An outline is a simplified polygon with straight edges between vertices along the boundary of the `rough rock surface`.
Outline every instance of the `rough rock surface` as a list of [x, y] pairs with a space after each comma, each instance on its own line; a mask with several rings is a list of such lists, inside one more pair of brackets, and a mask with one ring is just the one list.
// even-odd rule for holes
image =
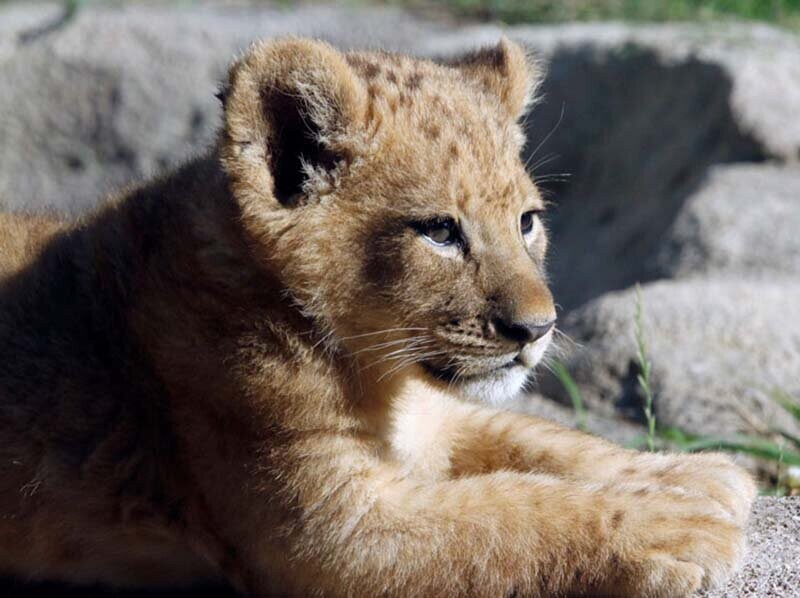
[[[548, 74], [543, 86], [543, 100], [528, 118], [530, 161], [535, 177], [552, 190], [556, 202], [549, 221], [554, 235], [551, 269], [559, 302], [568, 310], [604, 293], [670, 275], [659, 258], [685, 202], [703, 183], [710, 167], [719, 164], [774, 160], [797, 165], [800, 131], [792, 114], [800, 105], [800, 77], [796, 73], [800, 39], [764, 28], [685, 26], [637, 27], [601, 24], [558, 27], [512, 27], [506, 33], [540, 51], [548, 62]], [[468, 40], [488, 41], [501, 31], [475, 27], [473, 35], [464, 32], [449, 39], [451, 51], [464, 49]], [[776, 96], [787, 102], [782, 109], [772, 110]]]
[[[800, 241], [796, 233], [800, 223], [800, 168], [770, 164], [737, 164], [712, 166], [694, 192], [688, 196], [658, 245], [658, 253], [649, 261], [664, 279], [643, 286], [644, 329], [654, 370], [656, 412], [660, 425], [680, 427], [690, 432], [715, 435], [749, 432], [774, 425], [796, 431], [797, 423], [768, 396], [776, 390], [800, 397], [800, 317], [798, 275], [800, 268]], [[589, 403], [598, 408], [634, 419], [642, 417], [642, 398], [636, 380], [634, 325], [635, 292], [631, 290], [605, 294], [570, 312], [563, 321], [564, 330], [578, 343], [566, 361]], [[546, 395], [567, 400], [557, 381], [545, 378], [542, 385]], [[587, 269], [599, 259], [593, 256], [585, 259]]]
[[[800, 281], [793, 279], [749, 280], [738, 278], [694, 278], [656, 282], [642, 287], [643, 325], [652, 372], [657, 420], [661, 426], [677, 426], [690, 432], [714, 435], [739, 431], [752, 433], [754, 425], [777, 424], [796, 432], [796, 423], [768, 397], [769, 391], [776, 389], [800, 395], [800, 288]], [[570, 313], [564, 324], [579, 346], [566, 361], [587, 402], [592, 408], [609, 414], [618, 413], [635, 420], [642, 417], [642, 398], [636, 379], [639, 369], [635, 363], [636, 348], [634, 314], [637, 299], [635, 289], [607, 294]], [[566, 399], [558, 385], [552, 380], [541, 383], [547, 393]]]
[[418, 31], [412, 18], [396, 11], [381, 12], [307, 8], [290, 11], [265, 8], [223, 8], [95, 7], [79, 12], [73, 21], [32, 41], [23, 42], [39, 27], [30, 12], [45, 24], [56, 17], [59, 9], [40, 5], [30, 11], [27, 5], [13, 5], [0, 11], [0, 120], [0, 200], [13, 209], [56, 209], [73, 215], [83, 212], [96, 203], [102, 194], [182, 161], [212, 142], [220, 112], [214, 94], [232, 57], [254, 40], [281, 34], [316, 35], [343, 46], [382, 45], [411, 48]]
[[572, 407], [537, 393], [531, 393], [507, 405], [508, 409], [551, 420], [568, 427], [577, 428], [582, 427], [586, 431], [625, 446], [638, 446], [642, 443], [644, 436], [644, 430], [637, 422], [619, 418], [618, 414], [604, 412], [599, 409], [588, 410], [585, 414], [585, 421], [581, 422]]
[[[726, 26], [629, 27], [618, 24], [507, 28], [488, 26], [462, 28], [419, 20], [394, 10], [305, 7], [290, 11], [261, 7], [227, 7], [160, 8], [156, 6], [105, 8], [98, 5], [80, 12], [74, 20], [31, 41], [30, 34], [58, 16], [58, 8], [48, 4], [12, 5], [4, 8], [0, 32], [0, 75], [6, 83], [0, 92], [0, 130], [5, 148], [0, 161], [0, 194], [15, 207], [34, 202], [36, 206], [84, 207], [97, 199], [98, 192], [151, 173], [190, 154], [211, 137], [219, 115], [212, 94], [230, 58], [254, 39], [282, 34], [317, 35], [344, 47], [379, 47], [427, 55], [447, 55], [495, 41], [502, 32], [538, 50], [550, 65], [542, 104], [529, 120], [533, 149], [565, 112], [558, 130], [540, 150], [560, 155], [541, 175], [565, 168], [577, 182], [561, 203], [592, 204], [591, 213], [605, 223], [615, 220], [596, 202], [580, 201], [588, 192], [594, 200], [601, 193], [632, 203], [637, 191], [649, 190], [642, 203], [652, 204], [675, 187], [688, 184], [711, 163], [775, 156], [796, 161], [800, 147], [800, 96], [796, 37], [766, 27]], [[666, 205], [667, 216], [677, 208]]]
[[722, 588], [706, 594], [709, 598], [750, 597], [756, 598], [775, 597], [787, 598], [800, 596], [800, 498], [788, 498], [782, 499], [763, 497], [756, 502], [749, 528], [748, 539], [748, 552], [741, 570]]
[[[746, 275], [752, 278], [774, 278], [782, 275], [798, 277], [800, 268], [800, 169], [765, 165], [719, 165], [712, 168], [696, 193], [690, 196], [667, 234], [659, 256], [660, 267], [664, 275], [671, 277], [719, 274]], [[795, 327], [800, 328], [800, 321]]]

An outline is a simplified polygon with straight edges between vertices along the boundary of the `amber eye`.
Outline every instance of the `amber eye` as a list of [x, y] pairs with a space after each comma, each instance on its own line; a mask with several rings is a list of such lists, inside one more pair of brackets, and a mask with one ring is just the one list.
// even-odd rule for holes
[[532, 232], [534, 223], [534, 218], [538, 212], [537, 210], [531, 210], [523, 213], [520, 219], [520, 228], [523, 236], [526, 236]]
[[422, 235], [430, 242], [438, 246], [448, 246], [460, 242], [461, 238], [457, 225], [451, 218], [443, 218], [417, 224], [416, 226]]

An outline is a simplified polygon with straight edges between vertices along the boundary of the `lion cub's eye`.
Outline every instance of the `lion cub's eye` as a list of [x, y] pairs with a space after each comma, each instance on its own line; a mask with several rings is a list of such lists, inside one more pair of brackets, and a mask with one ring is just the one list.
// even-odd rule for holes
[[533, 229], [534, 223], [534, 217], [541, 211], [537, 210], [531, 210], [522, 214], [520, 221], [520, 227], [523, 237], [531, 233]]
[[420, 233], [429, 241], [438, 246], [447, 246], [459, 243], [461, 239], [458, 227], [452, 219], [447, 218], [443, 219], [434, 220], [418, 224], [417, 227]]

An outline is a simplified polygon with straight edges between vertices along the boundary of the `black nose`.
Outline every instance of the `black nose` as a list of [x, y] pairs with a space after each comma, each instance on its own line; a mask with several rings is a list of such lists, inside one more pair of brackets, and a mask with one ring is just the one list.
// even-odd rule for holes
[[543, 323], [539, 322], [507, 321], [501, 318], [496, 318], [492, 323], [493, 327], [497, 334], [513, 341], [525, 344], [533, 342], [539, 339], [549, 332], [553, 327], [555, 323], [555, 319]]

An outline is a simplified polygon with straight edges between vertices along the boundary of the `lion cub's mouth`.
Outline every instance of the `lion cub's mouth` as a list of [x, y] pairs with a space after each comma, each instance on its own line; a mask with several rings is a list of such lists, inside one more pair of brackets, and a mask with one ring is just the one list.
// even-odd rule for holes
[[520, 368], [531, 369], [524, 365], [519, 355], [516, 355], [501, 364], [479, 370], [464, 372], [452, 365], [446, 366], [438, 366], [429, 362], [422, 362], [422, 366], [430, 375], [436, 379], [449, 384], [456, 382], [466, 382], [491, 376], [513, 368]]
[[446, 384], [461, 397], [471, 401], [477, 401], [494, 405], [499, 405], [518, 396], [524, 389], [532, 369], [515, 355], [491, 366], [484, 365], [480, 370], [474, 365], [466, 373], [463, 368], [449, 366], [439, 367], [435, 364], [422, 362], [424, 369], [434, 378]]
[[545, 336], [534, 342], [526, 345], [517, 351], [498, 355], [468, 358], [452, 356], [449, 360], [435, 359], [421, 362], [422, 367], [433, 378], [445, 383], [465, 397], [496, 405], [518, 396], [524, 389], [529, 381], [531, 372], [542, 359], [550, 345], [552, 332], [548, 332]]

